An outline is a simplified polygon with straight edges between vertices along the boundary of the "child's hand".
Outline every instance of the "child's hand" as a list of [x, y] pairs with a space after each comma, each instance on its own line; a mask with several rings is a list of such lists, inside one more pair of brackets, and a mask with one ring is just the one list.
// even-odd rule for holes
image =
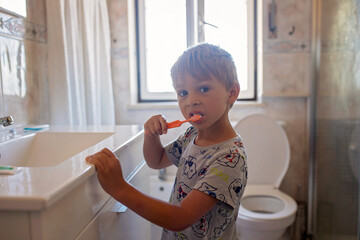
[[168, 133], [167, 132], [167, 122], [164, 116], [159, 114], [159, 115], [152, 116], [144, 125], [145, 133], [145, 135], [152, 136], [156, 136], [164, 134]]
[[118, 190], [122, 189], [126, 182], [123, 177], [120, 163], [116, 156], [115, 156], [109, 149], [105, 148], [98, 152], [93, 155], [86, 157], [86, 161], [92, 164], [94, 164], [97, 172], [98, 179], [101, 185], [106, 192], [112, 196], [116, 195]]

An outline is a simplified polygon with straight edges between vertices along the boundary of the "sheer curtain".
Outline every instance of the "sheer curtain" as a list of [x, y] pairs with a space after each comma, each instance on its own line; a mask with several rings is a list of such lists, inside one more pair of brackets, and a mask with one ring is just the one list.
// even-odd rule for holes
[[106, 0], [46, 0], [46, 5], [48, 40], [48, 68], [50, 117], [52, 125], [115, 125], [115, 118], [114, 103], [110, 64], [110, 35], [108, 11], [106, 3]]

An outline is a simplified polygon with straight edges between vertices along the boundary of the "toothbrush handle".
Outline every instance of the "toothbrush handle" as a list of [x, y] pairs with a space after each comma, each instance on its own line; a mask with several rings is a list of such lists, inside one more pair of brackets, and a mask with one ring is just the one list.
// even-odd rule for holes
[[185, 122], [183, 121], [178, 120], [171, 122], [167, 123], [167, 127], [168, 129], [170, 128], [174, 128], [179, 127]]

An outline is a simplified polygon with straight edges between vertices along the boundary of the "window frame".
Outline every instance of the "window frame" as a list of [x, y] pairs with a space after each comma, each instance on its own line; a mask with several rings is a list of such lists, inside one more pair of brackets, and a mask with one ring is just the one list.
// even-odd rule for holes
[[[147, 91], [146, 71], [145, 26], [144, 0], [135, 0], [135, 14], [136, 36], [136, 43], [137, 89], [137, 103], [172, 102], [176, 102], [177, 100], [175, 92], [151, 93]], [[257, 0], [248, 0], [248, 26], [250, 26], [248, 30], [248, 55], [249, 59], [248, 64], [248, 90], [245, 92], [242, 91], [237, 101], [257, 101], [258, 97], [257, 92], [257, 35]], [[201, 10], [201, 4], [203, 7], [204, 0], [186, 0], [186, 14], [187, 46], [192, 46], [200, 42], [199, 40], [204, 39], [203, 30], [199, 27], [203, 13]]]

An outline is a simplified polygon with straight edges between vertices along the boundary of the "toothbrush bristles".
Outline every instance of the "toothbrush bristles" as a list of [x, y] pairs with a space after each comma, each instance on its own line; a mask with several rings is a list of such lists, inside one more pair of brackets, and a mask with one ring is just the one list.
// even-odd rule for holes
[[199, 114], [195, 115], [191, 117], [191, 121], [196, 121], [200, 120], [201, 116], [202, 115], [197, 115]]

